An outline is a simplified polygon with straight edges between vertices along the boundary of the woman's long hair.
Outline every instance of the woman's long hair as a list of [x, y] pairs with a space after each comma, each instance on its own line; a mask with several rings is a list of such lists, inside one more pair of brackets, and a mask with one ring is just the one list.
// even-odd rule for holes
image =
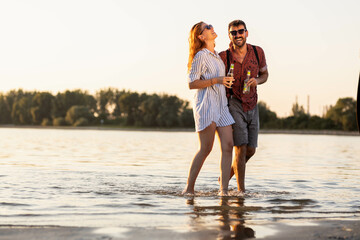
[[188, 68], [188, 72], [190, 71], [193, 59], [197, 52], [201, 50], [201, 49], [205, 47], [205, 42], [201, 41], [198, 37], [200, 34], [202, 29], [201, 28], [204, 22], [199, 22], [193, 26], [190, 32], [189, 41], [189, 51]]

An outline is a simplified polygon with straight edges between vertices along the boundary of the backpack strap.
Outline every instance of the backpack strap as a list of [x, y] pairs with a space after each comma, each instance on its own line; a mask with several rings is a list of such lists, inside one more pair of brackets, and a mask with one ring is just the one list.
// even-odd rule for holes
[[258, 53], [256, 47], [257, 46], [252, 45], [255, 55], [256, 56], [257, 62], [259, 66], [259, 71], [257, 75], [259, 75], [260, 69], [260, 63]]
[[[230, 67], [230, 52], [228, 48], [226, 51], [227, 66], [226, 64], [227, 69], [226, 70], [226, 75], [229, 71]], [[228, 89], [228, 90], [231, 96], [232, 94], [233, 96], [233, 89], [232, 88]], [[229, 98], [228, 101], [229, 102]], [[228, 104], [229, 107], [229, 103]]]
[[227, 68], [226, 73], [228, 73], [230, 68], [230, 60], [229, 56], [230, 54], [229, 55], [230, 52], [228, 48], [226, 51], [227, 65], [226, 64]]
[[258, 53], [256, 47], [257, 46], [252, 45], [256, 58], [259, 66], [261, 65], [259, 65], [260, 63]]

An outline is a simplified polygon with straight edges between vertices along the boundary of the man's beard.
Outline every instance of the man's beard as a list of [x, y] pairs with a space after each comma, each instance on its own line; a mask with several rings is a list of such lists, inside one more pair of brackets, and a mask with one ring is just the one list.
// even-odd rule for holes
[[[246, 39], [241, 37], [238, 38], [233, 40], [233, 44], [238, 47], [240, 48], [244, 46], [246, 42]], [[237, 39], [242, 39], [241, 43], [239, 43], [238, 44]]]

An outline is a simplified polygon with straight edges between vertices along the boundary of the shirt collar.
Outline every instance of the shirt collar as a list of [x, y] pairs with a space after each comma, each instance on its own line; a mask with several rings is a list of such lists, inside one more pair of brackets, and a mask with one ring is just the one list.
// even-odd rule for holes
[[215, 53], [212, 52], [206, 48], [203, 48], [203, 52], [204, 51], [214, 56], [215, 57], [219, 57], [219, 55], [217, 51], [215, 49]]
[[[246, 43], [247, 49], [248, 52], [252, 50], [252, 48], [250, 44]], [[234, 43], [230, 42], [229, 47], [230, 51], [233, 52], [233, 44]]]

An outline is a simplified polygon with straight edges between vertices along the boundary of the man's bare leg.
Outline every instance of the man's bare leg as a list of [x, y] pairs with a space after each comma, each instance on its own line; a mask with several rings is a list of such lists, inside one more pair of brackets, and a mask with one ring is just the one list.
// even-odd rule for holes
[[235, 157], [232, 165], [234, 172], [234, 174], [236, 177], [238, 189], [238, 191], [245, 192], [245, 179], [246, 161], [246, 157], [247, 145], [243, 145], [239, 146], [235, 146]]
[[[250, 158], [255, 154], [256, 150], [256, 148], [251, 147], [247, 146], [246, 153], [246, 164]], [[230, 175], [230, 180], [234, 175], [234, 170], [232, 165]]]

